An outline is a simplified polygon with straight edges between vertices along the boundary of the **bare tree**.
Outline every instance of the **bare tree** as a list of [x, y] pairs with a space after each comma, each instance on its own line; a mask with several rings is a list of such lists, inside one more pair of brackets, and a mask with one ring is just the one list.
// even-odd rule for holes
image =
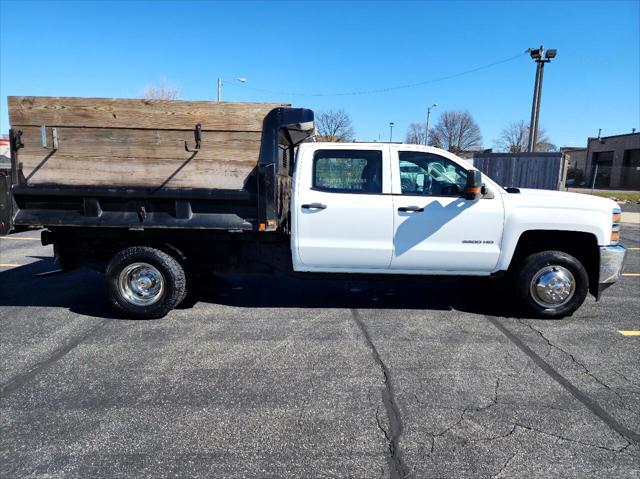
[[345, 142], [352, 141], [355, 134], [352, 125], [351, 117], [343, 110], [330, 110], [321, 112], [316, 116], [315, 123], [317, 133], [316, 137], [317, 141], [330, 142]]
[[536, 144], [535, 151], [544, 152], [555, 152], [559, 151], [559, 148], [555, 144], [545, 141], [543, 142], [542, 143], [538, 137]]
[[429, 133], [429, 143], [430, 145], [456, 153], [482, 148], [482, 136], [479, 128], [468, 111], [447, 111], [442, 113], [437, 124]]
[[[504, 152], [518, 153], [527, 151], [529, 134], [529, 128], [525, 122], [526, 121], [522, 121], [509, 123], [501, 132], [499, 137], [494, 143], [497, 149]], [[541, 152], [546, 152], [557, 151], [557, 146], [551, 143], [547, 136], [546, 132], [544, 128], [538, 128], [535, 150]]]
[[405, 143], [410, 144], [425, 144], [426, 128], [426, 123], [411, 123], [406, 134]]
[[159, 85], [154, 85], [150, 84], [146, 85], [143, 91], [143, 98], [153, 100], [173, 100], [178, 99], [180, 89], [175, 84], [171, 83], [165, 78], [161, 76]]

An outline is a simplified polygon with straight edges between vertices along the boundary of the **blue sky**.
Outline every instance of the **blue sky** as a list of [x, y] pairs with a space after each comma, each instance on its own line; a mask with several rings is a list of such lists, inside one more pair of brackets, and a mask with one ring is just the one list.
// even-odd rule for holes
[[[405, 89], [366, 95], [329, 95], [335, 93], [381, 89], [448, 76], [512, 57], [541, 44], [558, 50], [558, 58], [546, 68], [540, 121], [555, 144], [581, 146], [602, 127], [604, 134], [620, 134], [640, 127], [640, 2], [480, 2], [232, 2], [18, 2], [0, 2], [0, 133], [8, 132], [6, 95], [139, 97], [147, 84], [158, 83], [161, 76], [180, 86], [182, 99], [202, 100], [215, 98], [216, 78], [247, 77], [246, 88], [227, 81], [223, 91], [223, 101], [283, 101], [317, 110], [344, 108], [351, 116], [359, 140], [388, 139], [390, 121], [395, 122], [394, 139], [402, 139], [410, 122], [423, 121], [427, 105], [438, 102], [432, 121], [444, 110], [468, 109], [481, 127], [485, 147], [491, 147], [503, 127], [512, 120], [529, 120], [535, 65], [526, 54], [508, 62], [459, 77]], [[279, 94], [254, 91], [249, 87], [290, 93]]]

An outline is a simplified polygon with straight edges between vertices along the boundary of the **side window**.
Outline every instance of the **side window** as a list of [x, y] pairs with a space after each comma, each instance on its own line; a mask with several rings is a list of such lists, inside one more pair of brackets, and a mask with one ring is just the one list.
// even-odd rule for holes
[[467, 171], [446, 158], [432, 153], [408, 151], [399, 151], [399, 156], [401, 187], [402, 194], [432, 196], [460, 196], [463, 192], [467, 176]]
[[315, 152], [313, 163], [313, 188], [322, 191], [348, 193], [382, 193], [382, 152], [378, 150], [319, 150]]

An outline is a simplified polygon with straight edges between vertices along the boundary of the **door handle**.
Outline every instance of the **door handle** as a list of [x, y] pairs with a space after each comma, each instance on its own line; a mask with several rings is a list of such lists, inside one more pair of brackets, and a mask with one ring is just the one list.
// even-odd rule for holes
[[326, 205], [319, 203], [312, 203], [310, 204], [304, 204], [300, 206], [304, 209], [326, 209], [327, 207]]
[[424, 210], [424, 208], [423, 207], [413, 206], [409, 206], [405, 207], [400, 207], [399, 206], [398, 211], [403, 212], [423, 212]]

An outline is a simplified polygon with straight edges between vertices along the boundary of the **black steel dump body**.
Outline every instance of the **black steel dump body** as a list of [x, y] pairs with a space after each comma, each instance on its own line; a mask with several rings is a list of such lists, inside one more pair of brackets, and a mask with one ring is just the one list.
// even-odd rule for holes
[[174, 188], [120, 188], [88, 186], [29, 185], [25, 179], [20, 163], [21, 131], [10, 130], [11, 170], [4, 176], [0, 175], [0, 221], [5, 222], [0, 234], [6, 234], [12, 229], [37, 226], [56, 228], [61, 227], [95, 227], [141, 229], [176, 229], [240, 231], [279, 231], [287, 229], [289, 200], [295, 148], [312, 134], [314, 116], [312, 110], [282, 107], [271, 110], [264, 119], [259, 156], [257, 166], [242, 190]]

